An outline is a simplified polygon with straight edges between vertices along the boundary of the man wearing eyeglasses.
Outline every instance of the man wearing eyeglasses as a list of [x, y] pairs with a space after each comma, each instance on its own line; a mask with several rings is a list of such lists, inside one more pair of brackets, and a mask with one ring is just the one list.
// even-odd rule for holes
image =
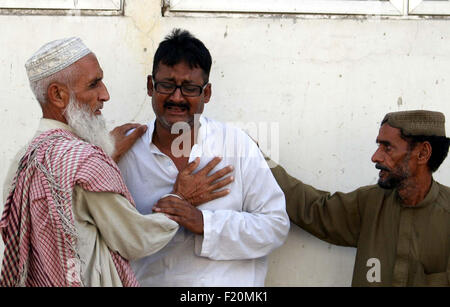
[[[148, 124], [148, 130], [123, 157], [118, 165], [140, 213], [162, 212], [182, 226], [169, 244], [158, 253], [132, 263], [132, 267], [141, 286], [263, 286], [267, 270], [267, 254], [283, 244], [289, 229], [289, 220], [285, 210], [285, 199], [257, 146], [244, 132], [203, 116], [204, 105], [210, 101], [212, 91], [209, 76], [212, 61], [210, 53], [203, 43], [186, 31], [176, 29], [160, 44], [154, 56], [152, 76], [148, 76], [147, 85], [156, 119]], [[217, 155], [222, 158], [216, 169], [232, 164], [235, 172], [229, 178], [229, 189], [216, 192], [224, 196], [205, 203], [201, 191], [192, 191], [193, 197], [173, 193], [171, 188], [185, 184], [176, 180], [177, 175], [188, 163], [197, 160], [199, 169]], [[209, 178], [212, 183], [217, 179], [214, 173]], [[211, 189], [221, 189], [213, 184]], [[181, 178], [189, 182], [189, 176]]]

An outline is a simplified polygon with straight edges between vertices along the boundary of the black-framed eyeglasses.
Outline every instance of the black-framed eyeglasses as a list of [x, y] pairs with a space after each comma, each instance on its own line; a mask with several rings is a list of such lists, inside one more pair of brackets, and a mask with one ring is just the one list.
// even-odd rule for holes
[[180, 90], [182, 95], [186, 96], [187, 97], [196, 97], [200, 96], [203, 92], [208, 83], [207, 81], [203, 86], [187, 84], [179, 85], [169, 82], [155, 82], [155, 80], [153, 80], [155, 90], [159, 93], [169, 95], [173, 94], [179, 87]]

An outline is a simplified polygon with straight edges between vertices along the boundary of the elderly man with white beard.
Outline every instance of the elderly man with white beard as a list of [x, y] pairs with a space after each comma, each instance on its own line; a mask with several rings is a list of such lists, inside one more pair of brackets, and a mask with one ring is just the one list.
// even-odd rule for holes
[[[76, 37], [51, 42], [43, 46], [25, 64], [32, 89], [41, 106], [43, 115], [38, 130], [29, 145], [19, 152], [11, 166], [5, 182], [5, 205], [0, 228], [5, 247], [0, 280], [0, 286], [138, 286], [137, 282], [128, 262], [154, 253], [166, 245], [178, 230], [179, 225], [162, 214], [141, 215], [136, 209], [115, 162], [144, 130], [145, 126], [128, 124], [115, 129], [115, 134], [120, 136], [118, 145], [107, 130], [101, 112], [104, 102], [109, 101], [109, 94], [103, 82], [103, 72], [94, 54]], [[197, 175], [191, 174], [198, 165], [198, 161], [192, 163], [182, 172], [173, 190], [173, 194], [181, 193], [184, 188], [191, 189], [187, 179], [194, 185], [198, 186], [204, 200], [213, 199], [226, 194], [226, 190], [219, 193], [214, 191], [228, 184], [230, 179], [222, 179], [211, 188], [211, 183], [231, 171], [225, 168], [208, 177], [209, 172], [219, 162], [215, 159]], [[125, 138], [125, 131], [137, 127], [134, 133]]]

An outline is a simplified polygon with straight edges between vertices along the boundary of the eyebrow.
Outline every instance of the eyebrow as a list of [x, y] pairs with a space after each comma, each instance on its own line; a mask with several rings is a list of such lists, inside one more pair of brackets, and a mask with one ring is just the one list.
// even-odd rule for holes
[[[163, 78], [159, 80], [162, 81], [170, 81], [176, 83], [176, 80], [173, 78], [169, 78], [169, 77], [167, 78]], [[181, 83], [184, 84], [195, 84], [195, 82], [191, 80], [185, 80]]]
[[93, 80], [97, 81], [101, 81], [103, 79], [104, 75], [103, 70], [98, 71], [100, 72], [94, 77], [96, 78], [91, 81], [95, 81]]
[[88, 83], [90, 84], [94, 82], [98, 82], [102, 80], [103, 78], [103, 76], [98, 77], [97, 75], [96, 77], [92, 78]]
[[383, 140], [376, 139], [376, 143], [379, 144], [385, 145], [386, 146], [390, 146], [391, 144], [391, 142]]

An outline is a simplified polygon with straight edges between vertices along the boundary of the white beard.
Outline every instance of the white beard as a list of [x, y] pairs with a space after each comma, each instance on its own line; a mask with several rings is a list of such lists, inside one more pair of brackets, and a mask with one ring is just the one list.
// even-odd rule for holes
[[64, 112], [68, 124], [75, 132], [78, 136], [87, 142], [102, 148], [110, 157], [114, 152], [115, 148], [115, 142], [113, 137], [109, 133], [106, 127], [105, 121], [102, 115], [95, 116], [88, 106], [78, 102], [75, 97], [71, 96], [68, 105]]

